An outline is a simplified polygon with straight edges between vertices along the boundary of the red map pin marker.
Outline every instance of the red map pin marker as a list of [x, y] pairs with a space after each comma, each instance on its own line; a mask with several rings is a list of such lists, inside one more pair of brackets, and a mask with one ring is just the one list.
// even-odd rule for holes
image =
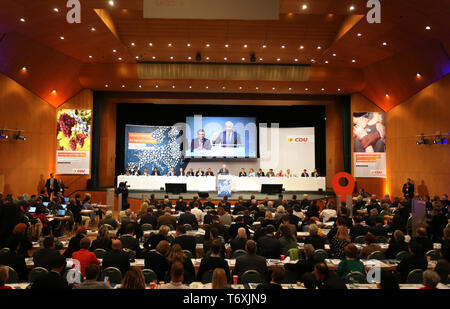
[[[345, 172], [339, 172], [333, 177], [332, 184], [334, 191], [336, 195], [340, 195], [343, 199], [344, 198], [349, 195], [352, 195], [354, 188], [355, 184], [355, 180], [352, 175], [349, 174]], [[347, 180], [347, 185], [345, 186], [341, 186], [338, 181], [342, 178], [343, 178]]]

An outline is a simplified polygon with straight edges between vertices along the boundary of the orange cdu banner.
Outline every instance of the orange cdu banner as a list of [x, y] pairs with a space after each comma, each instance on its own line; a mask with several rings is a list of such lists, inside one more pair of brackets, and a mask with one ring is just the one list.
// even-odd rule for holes
[[134, 143], [151, 144], [155, 144], [157, 143], [157, 139], [153, 138], [152, 133], [129, 133], [128, 140], [129, 143]]

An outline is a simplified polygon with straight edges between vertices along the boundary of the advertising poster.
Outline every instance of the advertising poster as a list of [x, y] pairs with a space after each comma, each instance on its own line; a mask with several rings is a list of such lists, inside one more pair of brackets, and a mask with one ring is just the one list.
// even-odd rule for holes
[[353, 113], [353, 120], [354, 158], [354, 177], [386, 178], [386, 137], [385, 114], [378, 112], [364, 112], [362, 113]]
[[92, 110], [63, 109], [57, 112], [57, 137], [56, 174], [90, 174], [90, 169], [91, 134]]

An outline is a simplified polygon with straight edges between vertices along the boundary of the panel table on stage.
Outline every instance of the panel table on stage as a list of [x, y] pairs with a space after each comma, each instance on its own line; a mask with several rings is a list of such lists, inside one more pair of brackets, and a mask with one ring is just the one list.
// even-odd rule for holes
[[118, 183], [126, 181], [129, 186], [130, 190], [157, 191], [161, 188], [165, 188], [165, 183], [174, 184], [186, 184], [187, 188], [187, 191], [216, 191], [216, 177], [214, 176], [193, 177], [177, 176], [126, 176], [122, 175], [118, 177]]
[[245, 177], [231, 176], [219, 175], [217, 179], [227, 179], [231, 180], [232, 190], [233, 192], [246, 191], [261, 191], [261, 184], [282, 184], [285, 191], [318, 191], [319, 189], [326, 190], [326, 177], [257, 177]]

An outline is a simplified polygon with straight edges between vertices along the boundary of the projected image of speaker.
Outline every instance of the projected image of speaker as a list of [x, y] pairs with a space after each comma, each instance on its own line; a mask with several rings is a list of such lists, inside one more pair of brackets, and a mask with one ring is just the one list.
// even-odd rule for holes
[[283, 189], [283, 185], [281, 184], [262, 184], [261, 187], [261, 193], [265, 193], [270, 195], [282, 193]]
[[178, 194], [187, 192], [187, 186], [184, 182], [183, 184], [177, 183], [166, 183], [165, 185], [165, 189], [166, 193]]

